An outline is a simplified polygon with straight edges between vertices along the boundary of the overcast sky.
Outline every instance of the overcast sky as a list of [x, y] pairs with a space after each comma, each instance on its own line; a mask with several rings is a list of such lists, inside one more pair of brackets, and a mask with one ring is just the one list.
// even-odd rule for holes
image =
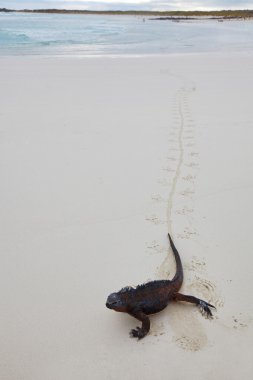
[[79, 0], [6, 0], [0, 0], [0, 8], [3, 7], [15, 9], [19, 9], [28, 8], [32, 9], [39, 8], [54, 8], [77, 9], [102, 10], [127, 10], [131, 9], [136, 10], [138, 9], [143, 10], [209, 10], [232, 9], [253, 9], [253, 0], [197, 0], [193, 1], [189, 0], [125, 0]]

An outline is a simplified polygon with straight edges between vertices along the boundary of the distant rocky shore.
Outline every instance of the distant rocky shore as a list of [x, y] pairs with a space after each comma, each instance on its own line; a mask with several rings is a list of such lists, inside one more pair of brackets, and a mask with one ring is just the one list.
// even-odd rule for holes
[[0, 12], [4, 12], [9, 13], [13, 12], [26, 13], [40, 13], [63, 14], [73, 14], [96, 15], [128, 15], [148, 17], [152, 17], [157, 16], [152, 20], [165, 20], [178, 21], [187, 20], [210, 19], [220, 20], [243, 19], [253, 19], [253, 10], [234, 10], [212, 11], [166, 11], [162, 12], [144, 11], [100, 11], [78, 10], [54, 9], [27, 9], [17, 10], [4, 8], [0, 8]]

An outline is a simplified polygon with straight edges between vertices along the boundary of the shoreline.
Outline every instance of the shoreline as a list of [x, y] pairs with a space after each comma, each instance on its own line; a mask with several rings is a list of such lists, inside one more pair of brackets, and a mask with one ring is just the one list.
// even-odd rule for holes
[[5, 54], [0, 55], [0, 60], [16, 59], [41, 60], [74, 60], [72, 61], [79, 60], [106, 60], [137, 60], [154, 59], [154, 60], [185, 57], [196, 57], [203, 58], [211, 55], [215, 58], [224, 58], [228, 56], [233, 57], [251, 57], [253, 53], [251, 50], [243, 52], [236, 51], [230, 52], [208, 52], [210, 51], [202, 52], [179, 52], [163, 53], [137, 54], [133, 53], [129, 54], [78, 54], [47, 54], [43, 53], [31, 54], [15, 54], [11, 55]]

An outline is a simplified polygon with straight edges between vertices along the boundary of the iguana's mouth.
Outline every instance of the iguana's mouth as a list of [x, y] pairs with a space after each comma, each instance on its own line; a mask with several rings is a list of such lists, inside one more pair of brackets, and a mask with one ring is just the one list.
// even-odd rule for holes
[[106, 302], [106, 307], [110, 309], [112, 309], [115, 304], [116, 306], [117, 302], [111, 302], [113, 303]]

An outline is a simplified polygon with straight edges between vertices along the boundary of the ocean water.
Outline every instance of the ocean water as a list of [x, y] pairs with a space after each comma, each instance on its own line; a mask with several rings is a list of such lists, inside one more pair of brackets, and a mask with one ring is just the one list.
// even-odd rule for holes
[[146, 17], [128, 16], [71, 15], [46, 14], [0, 13], [0, 55], [7, 55], [93, 55], [131, 55], [160, 54], [215, 51], [222, 52], [253, 51], [253, 21], [237, 21], [239, 20], [220, 22], [214, 20], [180, 21], [180, 22], [153, 20]]

